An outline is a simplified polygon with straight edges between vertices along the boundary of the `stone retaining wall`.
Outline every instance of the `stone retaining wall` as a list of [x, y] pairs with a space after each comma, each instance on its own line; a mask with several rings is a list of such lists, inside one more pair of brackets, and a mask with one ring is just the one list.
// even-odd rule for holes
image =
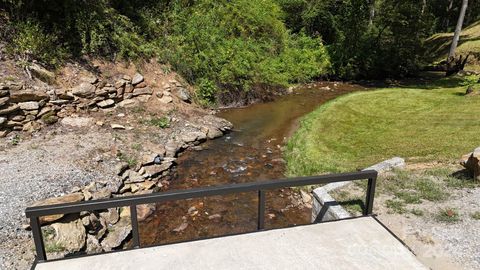
[[145, 81], [143, 76], [138, 73], [132, 77], [125, 75], [113, 81], [102, 80], [96, 77], [83, 77], [80, 84], [70, 89], [56, 88], [52, 86], [46, 86], [42, 88], [28, 88], [23, 82], [7, 81], [0, 84], [0, 137], [5, 137], [11, 130], [33, 132], [39, 130], [42, 126], [55, 123], [59, 119], [81, 110], [88, 110], [92, 111], [117, 105], [122, 107], [147, 101], [154, 94], [160, 102], [167, 104], [171, 102], [176, 98], [189, 103], [191, 98], [189, 92], [182, 84], [175, 80], [171, 80], [168, 84], [163, 86], [162, 92], [153, 90]]

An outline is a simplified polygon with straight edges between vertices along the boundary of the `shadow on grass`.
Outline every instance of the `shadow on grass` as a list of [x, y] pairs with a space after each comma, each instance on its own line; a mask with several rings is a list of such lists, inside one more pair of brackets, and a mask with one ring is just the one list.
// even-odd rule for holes
[[455, 178], [459, 180], [466, 181], [471, 181], [473, 177], [473, 174], [469, 171], [467, 169], [464, 169], [460, 170], [451, 174], [451, 177]]
[[353, 199], [349, 200], [343, 201], [338, 201], [338, 204], [344, 208], [349, 212], [353, 212], [352, 211], [363, 213], [364, 210], [365, 212], [366, 207], [364, 201], [359, 199]]
[[445, 77], [445, 72], [439, 71], [427, 71], [419, 73], [417, 77], [413, 77], [398, 79], [392, 79], [376, 81], [355, 81], [354, 83], [364, 87], [368, 89], [377, 88], [413, 88], [421, 90], [432, 90], [442, 88], [453, 88], [465, 86], [466, 88], [467, 78], [457, 76]]

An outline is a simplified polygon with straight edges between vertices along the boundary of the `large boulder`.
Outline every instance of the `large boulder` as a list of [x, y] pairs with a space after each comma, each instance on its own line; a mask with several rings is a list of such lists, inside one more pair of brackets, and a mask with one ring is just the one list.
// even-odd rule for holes
[[49, 84], [53, 84], [55, 81], [55, 75], [53, 72], [49, 71], [37, 64], [31, 64], [28, 68], [33, 76], [38, 79]]
[[144, 81], [144, 77], [139, 73], [137, 73], [133, 76], [131, 84], [132, 83], [134, 85], [136, 85]]
[[55, 223], [51, 225], [55, 231], [55, 236], [53, 240], [57, 245], [62, 247], [66, 251], [69, 253], [74, 253], [79, 251], [83, 249], [85, 245], [86, 241], [86, 231], [81, 219], [76, 219], [70, 222], [64, 223]]
[[84, 82], [72, 89], [72, 94], [79, 97], [86, 98], [91, 98], [95, 96], [95, 92], [96, 88], [95, 86], [87, 82]]
[[191, 132], [186, 132], [183, 134], [181, 136], [182, 141], [186, 143], [192, 143], [192, 142], [205, 140], [207, 137], [208, 136], [204, 133], [200, 131], [193, 131]]
[[465, 167], [473, 176], [475, 181], [480, 181], [480, 146], [473, 151], [473, 152], [463, 156], [462, 158], [461, 165]]
[[[66, 203], [70, 203], [82, 201], [84, 197], [82, 193], [73, 193], [71, 194], [70, 194], [58, 197], [50, 198], [36, 202], [31, 205], [32, 207], [39, 206], [48, 205], [52, 205]], [[52, 222], [57, 220], [63, 217], [65, 215], [61, 214], [57, 214], [57, 215], [46, 216], [40, 217], [40, 223], [43, 224]]]
[[189, 103], [191, 102], [191, 98], [190, 94], [187, 89], [186, 89], [182, 87], [178, 87], [175, 92], [175, 95], [180, 99], [185, 102]]
[[217, 117], [212, 115], [207, 115], [203, 117], [202, 122], [209, 126], [212, 126], [224, 132], [231, 130], [233, 128], [233, 124], [230, 122], [222, 118]]

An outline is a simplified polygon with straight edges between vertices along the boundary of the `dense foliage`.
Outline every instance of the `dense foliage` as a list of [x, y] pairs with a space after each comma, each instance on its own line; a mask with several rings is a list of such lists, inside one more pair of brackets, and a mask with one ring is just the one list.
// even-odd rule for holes
[[144, 57], [156, 56], [162, 61], [171, 65], [190, 82], [199, 85], [199, 97], [207, 102], [214, 102], [219, 93], [227, 91], [239, 93], [254, 89], [260, 91], [265, 87], [286, 86], [290, 83], [305, 82], [328, 73], [330, 65], [329, 58], [323, 46], [320, 38], [307, 36], [301, 33], [290, 34], [282, 20], [283, 11], [273, 0], [256, 1], [255, 6], [246, 0], [230, 1], [226, 0], [216, 1], [207, 0], [191, 1], [86, 0], [82, 1], [66, 0], [10, 0], [3, 3], [4, 9], [8, 10], [14, 21], [15, 32], [12, 36], [10, 44], [15, 53], [37, 59], [50, 64], [56, 64], [67, 57], [78, 57], [86, 54], [101, 57], [136, 59]]
[[208, 1], [204, 0], [188, 6], [177, 5], [169, 12], [166, 21], [172, 26], [166, 29], [167, 33], [163, 39], [159, 39], [162, 54], [161, 58], [171, 64], [191, 82], [202, 82], [200, 90], [203, 97], [212, 97], [207, 92], [213, 88], [228, 89], [232, 91], [239, 91], [256, 87], [260, 85], [285, 85], [296, 82], [305, 82], [328, 72], [329, 60], [320, 39], [308, 37], [300, 33], [291, 36], [281, 19], [282, 12], [274, 2], [266, 0], [258, 1], [253, 6], [249, 0], [225, 1]]
[[[0, 37], [8, 42], [10, 51], [27, 62], [35, 59], [54, 66], [67, 59], [87, 55], [112, 59], [140, 59], [156, 56], [160, 61], [170, 65], [190, 82], [198, 86], [198, 98], [208, 103], [215, 102], [218, 97], [237, 96], [247, 92], [261, 92], [266, 89], [328, 76], [341, 79], [364, 78], [378, 78], [414, 75], [421, 65], [422, 41], [432, 33], [453, 28], [461, 1], [443, 0], [406, 0], [402, 1], [388, 0], [260, 0], [253, 3], [247, 0], [172, 0], [166, 1], [140, 0], [0, 0], [0, 16], [3, 30]], [[477, 0], [470, 5], [466, 18], [466, 23], [479, 19], [480, 4]]]
[[386, 0], [380, 1], [344, 0], [340, 1], [332, 0], [309, 1], [305, 0], [277, 0], [288, 14], [286, 21], [289, 28], [296, 32], [304, 31], [311, 36], [320, 36], [324, 40], [332, 59], [333, 69], [333, 75], [340, 78], [382, 78], [388, 76], [401, 76], [415, 73], [419, 65], [422, 41], [428, 35], [427, 26], [430, 16], [421, 12], [420, 1], [408, 0], [402, 1]]

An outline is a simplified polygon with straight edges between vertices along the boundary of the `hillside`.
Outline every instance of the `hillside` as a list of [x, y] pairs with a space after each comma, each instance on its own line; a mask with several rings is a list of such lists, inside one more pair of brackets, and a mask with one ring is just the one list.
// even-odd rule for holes
[[[466, 66], [466, 70], [471, 70], [480, 72], [480, 21], [477, 22], [467, 27], [462, 31], [457, 50], [457, 55], [466, 55], [470, 52], [473, 56]], [[447, 57], [453, 35], [453, 33], [438, 33], [427, 39], [425, 43], [425, 47], [428, 52], [427, 58], [429, 62], [435, 63], [446, 59]]]

